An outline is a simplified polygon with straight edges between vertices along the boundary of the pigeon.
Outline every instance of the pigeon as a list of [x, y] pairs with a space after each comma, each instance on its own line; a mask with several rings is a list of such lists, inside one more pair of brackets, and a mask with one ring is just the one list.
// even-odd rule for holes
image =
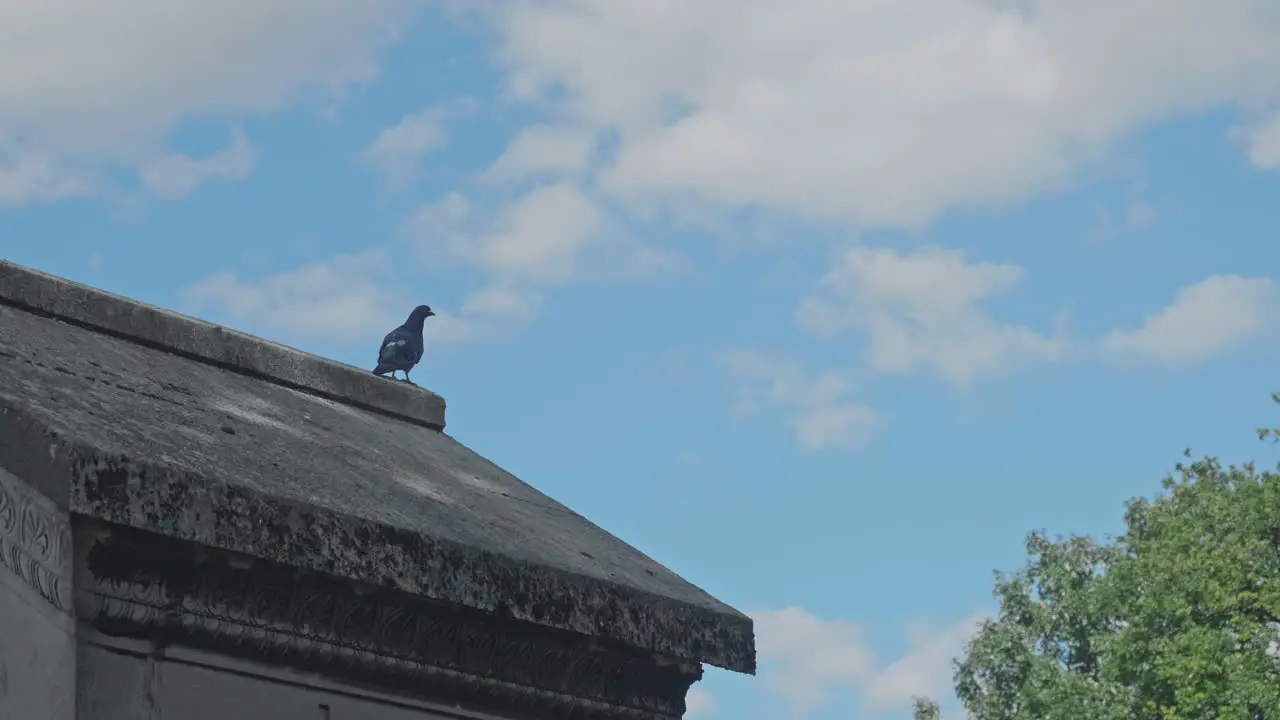
[[435, 314], [429, 306], [421, 305], [414, 309], [404, 323], [387, 334], [381, 343], [377, 365], [372, 372], [376, 375], [381, 376], [390, 373], [393, 379], [400, 379], [395, 377], [395, 370], [403, 371], [405, 375], [403, 382], [414, 384], [409, 378], [409, 370], [416, 365], [422, 357], [424, 348], [423, 333], [423, 325], [426, 318]]

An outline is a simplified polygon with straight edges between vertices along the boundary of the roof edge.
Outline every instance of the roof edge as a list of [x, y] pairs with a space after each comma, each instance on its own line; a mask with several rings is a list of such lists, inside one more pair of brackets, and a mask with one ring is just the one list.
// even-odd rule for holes
[[753, 619], [727, 606], [721, 611], [654, 594], [611, 581], [539, 565], [382, 524], [323, 507], [301, 504], [185, 472], [106, 453], [62, 437], [56, 444], [51, 463], [70, 472], [69, 509], [73, 514], [306, 570], [585, 635], [673, 658], [710, 664], [733, 672], [756, 674]]
[[0, 302], [93, 330], [300, 391], [437, 430], [445, 428], [446, 403], [443, 397], [426, 389], [374, 376], [368, 371], [218, 325], [22, 266], [0, 259]]

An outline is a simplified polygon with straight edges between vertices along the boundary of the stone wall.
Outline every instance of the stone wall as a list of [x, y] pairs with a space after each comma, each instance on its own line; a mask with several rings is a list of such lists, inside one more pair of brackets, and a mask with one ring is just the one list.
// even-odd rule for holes
[[160, 651], [144, 643], [129, 644], [102, 638], [83, 641], [80, 655], [81, 669], [77, 701], [80, 719], [93, 720], [392, 720], [477, 719], [485, 716], [461, 713], [371, 692], [354, 686], [325, 681], [314, 675], [295, 673], [224, 657], [176, 648]]
[[75, 712], [76, 639], [71, 594], [70, 524], [67, 516], [51, 502], [0, 467], [0, 720], [74, 720]]

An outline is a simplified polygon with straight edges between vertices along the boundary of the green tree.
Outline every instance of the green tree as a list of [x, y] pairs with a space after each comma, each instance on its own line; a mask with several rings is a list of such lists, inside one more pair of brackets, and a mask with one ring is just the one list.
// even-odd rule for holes
[[1212, 456], [1177, 467], [1154, 500], [1136, 499], [1126, 505], [1124, 534], [1107, 543], [1075, 536], [1055, 541], [1035, 532], [1027, 540], [1028, 564], [1016, 574], [997, 574], [998, 617], [985, 623], [956, 662], [956, 693], [973, 720], [1280, 720], [1280, 473], [1256, 470], [1253, 464], [1225, 467]]
[[[1257, 429], [1259, 439], [1265, 440], [1269, 438], [1274, 442], [1280, 443], [1280, 428], [1266, 428], [1265, 427]], [[1274, 403], [1280, 404], [1280, 392], [1272, 394], [1271, 398]]]
[[941, 716], [940, 708], [937, 702], [927, 698], [918, 697], [913, 699], [913, 720], [940, 720]]

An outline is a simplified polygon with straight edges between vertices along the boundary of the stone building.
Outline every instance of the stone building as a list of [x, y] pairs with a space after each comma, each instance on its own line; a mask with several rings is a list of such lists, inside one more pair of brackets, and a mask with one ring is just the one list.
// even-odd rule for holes
[[659, 720], [682, 717], [686, 692], [707, 664], [749, 674], [756, 670], [752, 620], [447, 436], [444, 399], [423, 389], [9, 263], [0, 263], [0, 720], [404, 720], [423, 718], [625, 718]]

